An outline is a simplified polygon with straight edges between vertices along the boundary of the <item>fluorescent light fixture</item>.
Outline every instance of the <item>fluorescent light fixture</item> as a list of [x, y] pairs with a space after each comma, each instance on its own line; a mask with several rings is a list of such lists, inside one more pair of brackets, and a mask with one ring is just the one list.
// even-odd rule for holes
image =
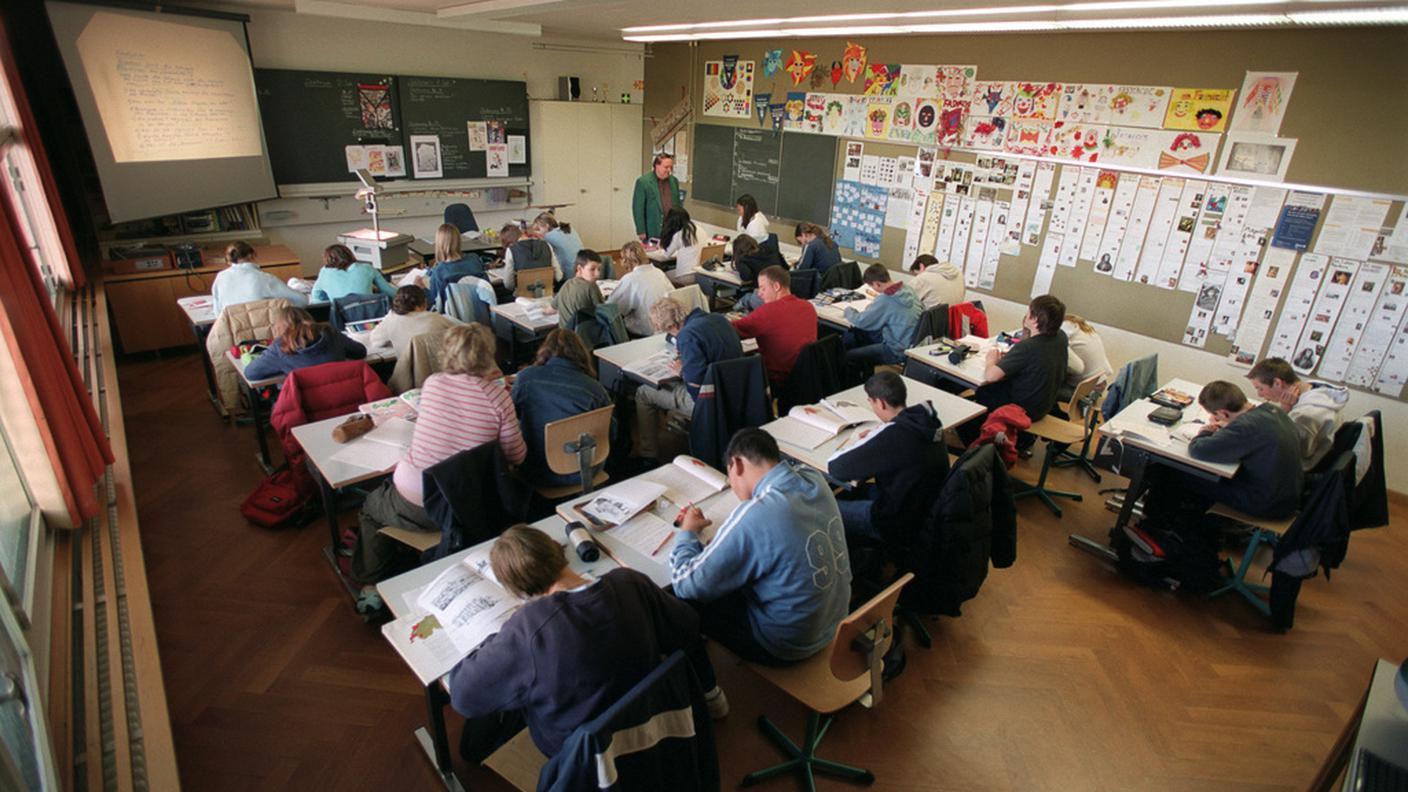
[[1364, 25], [1379, 24], [1383, 25], [1408, 24], [1408, 7], [1343, 9], [1299, 12], [1290, 12], [1285, 15], [1295, 23], [1301, 25]]
[[1269, 14], [1264, 15], [1185, 16], [1181, 17], [1100, 19], [1088, 20], [1062, 20], [1058, 25], [1064, 30], [1137, 29], [1200, 28], [1244, 27], [1265, 27], [1283, 25], [1287, 22], [1285, 15]]

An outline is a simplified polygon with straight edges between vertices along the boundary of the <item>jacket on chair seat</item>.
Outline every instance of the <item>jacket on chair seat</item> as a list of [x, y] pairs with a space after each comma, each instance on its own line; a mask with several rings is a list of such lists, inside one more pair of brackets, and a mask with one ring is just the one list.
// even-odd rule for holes
[[274, 314], [276, 310], [290, 305], [286, 300], [276, 299], [240, 303], [228, 306], [220, 314], [206, 339], [206, 348], [216, 379], [219, 400], [225, 411], [232, 414], [241, 413], [240, 398], [241, 385], [238, 371], [225, 354], [231, 346], [242, 341], [271, 339], [273, 335]]

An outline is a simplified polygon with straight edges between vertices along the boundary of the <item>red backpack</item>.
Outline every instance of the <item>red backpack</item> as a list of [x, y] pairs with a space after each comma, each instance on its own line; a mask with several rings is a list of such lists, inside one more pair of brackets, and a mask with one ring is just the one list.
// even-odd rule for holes
[[261, 527], [273, 529], [301, 526], [315, 516], [314, 494], [316, 487], [305, 467], [300, 465], [296, 467], [283, 467], [263, 479], [256, 488], [243, 502], [240, 507], [241, 514], [250, 522]]

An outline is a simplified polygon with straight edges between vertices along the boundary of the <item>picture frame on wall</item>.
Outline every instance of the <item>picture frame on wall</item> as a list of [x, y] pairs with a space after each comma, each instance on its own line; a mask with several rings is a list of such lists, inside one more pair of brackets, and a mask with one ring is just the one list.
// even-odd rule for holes
[[1282, 138], [1269, 135], [1230, 132], [1223, 147], [1218, 172], [1220, 176], [1278, 181], [1284, 181], [1298, 139]]

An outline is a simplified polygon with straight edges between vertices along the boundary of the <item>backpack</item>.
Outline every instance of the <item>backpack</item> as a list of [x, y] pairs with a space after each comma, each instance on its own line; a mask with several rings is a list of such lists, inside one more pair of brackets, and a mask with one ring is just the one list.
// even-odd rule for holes
[[314, 517], [316, 511], [311, 478], [305, 470], [283, 467], [263, 479], [243, 502], [240, 507], [241, 514], [250, 522], [264, 528], [275, 529], [301, 526]]

